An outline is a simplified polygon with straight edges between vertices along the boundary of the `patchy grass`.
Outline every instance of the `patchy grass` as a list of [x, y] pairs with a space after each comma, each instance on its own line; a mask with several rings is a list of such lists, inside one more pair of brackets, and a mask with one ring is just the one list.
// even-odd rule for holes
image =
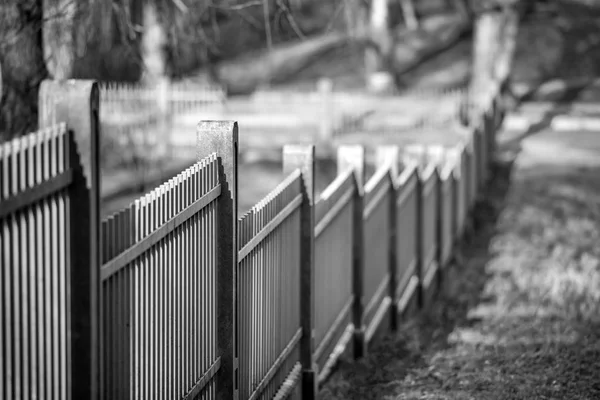
[[487, 200], [476, 208], [477, 233], [459, 250], [458, 262], [449, 269], [445, 278], [445, 290], [427, 312], [404, 320], [396, 334], [387, 336], [373, 345], [367, 358], [358, 362], [344, 359], [320, 393], [324, 399], [600, 399], [600, 247], [600, 167], [578, 167], [550, 168], [539, 164], [514, 171], [509, 189], [510, 168], [499, 167]]

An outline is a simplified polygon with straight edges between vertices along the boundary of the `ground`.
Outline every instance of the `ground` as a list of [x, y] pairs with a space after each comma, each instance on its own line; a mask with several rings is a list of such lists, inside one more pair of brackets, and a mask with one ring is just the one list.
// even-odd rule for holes
[[600, 250], [597, 245], [600, 235], [600, 137], [597, 133], [579, 132], [557, 133], [545, 130], [523, 140], [519, 150], [507, 132], [507, 154], [519, 152], [514, 162], [504, 161], [495, 168], [496, 175], [484, 200], [476, 209], [477, 230], [470, 240], [463, 244], [458, 261], [447, 272], [445, 290], [427, 312], [405, 320], [397, 333], [383, 338], [373, 345], [368, 358], [359, 362], [343, 360], [320, 394], [325, 399], [600, 399]]

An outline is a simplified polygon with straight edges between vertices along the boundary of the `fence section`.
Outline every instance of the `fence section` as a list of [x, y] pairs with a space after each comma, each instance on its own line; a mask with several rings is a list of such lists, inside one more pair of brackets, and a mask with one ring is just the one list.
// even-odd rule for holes
[[421, 251], [420, 255], [421, 263], [421, 271], [422, 283], [424, 290], [427, 290], [434, 281], [438, 267], [438, 251], [439, 247], [438, 236], [438, 227], [439, 209], [438, 205], [439, 199], [439, 176], [436, 164], [430, 163], [422, 173], [421, 195], [420, 199], [421, 231], [420, 239], [421, 243]]
[[365, 307], [363, 313], [363, 317], [366, 328], [365, 338], [368, 343], [387, 313], [391, 300], [389, 296], [390, 273], [389, 262], [390, 243], [388, 239], [391, 228], [390, 202], [392, 201], [393, 190], [390, 174], [389, 166], [381, 166], [365, 185], [363, 217], [364, 221], [363, 232], [364, 248], [369, 250], [364, 252], [363, 267], [363, 294], [365, 301]]
[[394, 298], [396, 302], [396, 308], [398, 312], [403, 312], [417, 289], [419, 278], [418, 264], [419, 260], [419, 245], [418, 234], [420, 187], [420, 183], [416, 165], [408, 164], [395, 181], [396, 244], [396, 286], [394, 290]]
[[214, 376], [220, 365], [217, 343], [216, 276], [218, 259], [216, 237], [219, 222], [217, 200], [221, 193], [217, 157], [213, 155], [199, 162], [102, 223], [103, 252], [102, 257], [102, 298], [104, 380], [103, 398], [111, 399], [142, 398], [194, 398], [201, 394], [206, 398], [215, 398]]
[[72, 344], [70, 283], [73, 264], [70, 252], [79, 244], [70, 232], [72, 219], [70, 188], [74, 184], [71, 152], [74, 145], [72, 134], [67, 131], [64, 123], [0, 145], [0, 250], [2, 254], [0, 314], [0, 363], [2, 367], [0, 392], [4, 398], [70, 398]]
[[276, 189], [239, 220], [238, 290], [239, 330], [240, 399], [273, 398], [290, 375], [300, 373], [300, 341], [302, 334], [300, 315], [300, 288], [301, 220], [300, 209], [303, 199], [302, 174], [298, 170], [286, 178]]
[[352, 316], [353, 304], [355, 300], [353, 288], [353, 244], [355, 239], [354, 220], [354, 200], [357, 190], [353, 170], [346, 170], [337, 177], [322, 193], [315, 205], [315, 302], [317, 306], [315, 312], [315, 346], [314, 357], [324, 378], [330, 366], [344, 349], [351, 339], [353, 331]]
[[450, 261], [453, 251], [455, 226], [454, 228], [456, 209], [456, 199], [455, 195], [456, 189], [456, 182], [452, 166], [448, 160], [444, 159], [443, 163], [439, 166], [440, 170], [439, 175], [440, 180], [439, 197], [439, 214], [440, 226], [438, 227], [439, 237], [439, 263], [441, 267], [445, 266]]

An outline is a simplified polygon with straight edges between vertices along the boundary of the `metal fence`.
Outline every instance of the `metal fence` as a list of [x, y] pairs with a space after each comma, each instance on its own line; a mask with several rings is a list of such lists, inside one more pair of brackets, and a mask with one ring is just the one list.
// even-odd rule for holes
[[239, 240], [238, 271], [238, 315], [240, 380], [239, 384], [240, 398], [248, 399], [261, 398], [273, 398], [288, 376], [300, 370], [300, 341], [302, 334], [300, 310], [300, 290], [301, 218], [300, 209], [303, 199], [302, 175], [297, 169], [265, 198], [240, 219], [238, 225]]
[[214, 376], [220, 367], [217, 345], [216, 282], [217, 254], [216, 231], [218, 224], [217, 199], [222, 194], [218, 171], [220, 166], [215, 155], [211, 155], [102, 222], [102, 315], [103, 397], [109, 399], [144, 398], [194, 398], [201, 393], [204, 398], [215, 398]]
[[456, 241], [460, 239], [476, 200], [490, 175], [486, 172], [493, 148], [496, 113], [486, 113], [480, 126], [463, 132], [463, 144], [449, 148], [431, 147], [416, 148], [387, 145], [377, 149], [374, 175], [365, 183], [365, 148], [357, 145], [338, 149], [338, 176], [317, 200], [314, 196], [315, 146], [286, 146], [283, 153], [285, 180], [246, 215], [237, 218], [238, 126], [232, 122], [200, 122], [198, 129], [198, 162], [116, 214], [101, 222], [98, 211], [99, 161], [98, 89], [92, 82], [61, 82], [43, 85], [40, 125], [52, 127], [0, 146], [0, 219], [2, 294], [0, 301], [2, 398], [52, 397], [85, 399], [98, 398], [231, 398], [235, 399], [290, 398], [314, 399], [341, 354], [351, 351], [356, 359], [364, 355], [377, 332], [397, 329], [396, 317], [414, 303], [425, 307], [424, 292], [436, 293]]
[[2, 254], [1, 282], [2, 302], [0, 309], [2, 324], [0, 328], [2, 379], [1, 393], [3, 398], [66, 398], [70, 396], [71, 362], [72, 343], [70, 339], [72, 331], [70, 316], [71, 307], [69, 290], [73, 266], [70, 250], [78, 244], [69, 233], [71, 220], [73, 216], [71, 192], [73, 181], [70, 152], [73, 138], [61, 124], [0, 145], [0, 205], [0, 250]]
[[320, 369], [323, 380], [340, 354], [338, 350], [346, 347], [352, 337], [353, 327], [353, 305], [355, 300], [353, 286], [353, 253], [347, 250], [354, 246], [355, 239], [354, 222], [356, 205], [355, 200], [359, 189], [352, 169], [346, 169], [322, 192], [315, 206], [315, 303], [319, 305], [315, 311], [315, 343], [314, 358]]
[[390, 179], [389, 165], [382, 165], [365, 185], [364, 189], [363, 210], [363, 227], [364, 255], [362, 277], [363, 284], [362, 293], [364, 299], [363, 322], [365, 326], [365, 341], [369, 342], [387, 313], [391, 300], [389, 296], [390, 274], [389, 262], [390, 242], [385, 236], [382, 237], [381, 232], [390, 232], [392, 219], [390, 203], [392, 195], [392, 183]]

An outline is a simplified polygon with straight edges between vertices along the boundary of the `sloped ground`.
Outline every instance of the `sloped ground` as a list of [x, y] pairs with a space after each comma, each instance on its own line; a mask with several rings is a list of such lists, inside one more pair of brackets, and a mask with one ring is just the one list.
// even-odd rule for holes
[[511, 148], [520, 152], [513, 167], [507, 164], [498, 167], [487, 201], [477, 206], [476, 234], [462, 246], [458, 263], [451, 268], [446, 277], [446, 290], [427, 313], [405, 320], [397, 334], [386, 337], [374, 345], [368, 358], [355, 364], [346, 359], [320, 393], [324, 399], [600, 399], [600, 231], [600, 135], [589, 132], [573, 132], [565, 134], [544, 131], [527, 138], [519, 145], [511, 144]]

